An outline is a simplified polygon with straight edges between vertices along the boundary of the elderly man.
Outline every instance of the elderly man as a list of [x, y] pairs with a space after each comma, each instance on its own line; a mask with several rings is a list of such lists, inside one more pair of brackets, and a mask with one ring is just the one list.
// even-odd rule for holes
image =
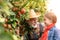
[[[35, 12], [32, 8], [29, 13], [29, 20], [26, 20], [27, 23], [33, 27], [33, 29], [30, 33], [30, 30], [28, 34], [27, 33], [28, 37], [28, 40], [38, 40], [38, 39], [40, 36], [40, 29], [41, 31], [40, 27], [40, 23], [38, 22], [38, 18], [40, 15], [40, 13], [36, 12]], [[28, 25], [28, 27], [29, 27], [29, 26]], [[27, 40], [27, 39], [26, 38], [26, 40]]]

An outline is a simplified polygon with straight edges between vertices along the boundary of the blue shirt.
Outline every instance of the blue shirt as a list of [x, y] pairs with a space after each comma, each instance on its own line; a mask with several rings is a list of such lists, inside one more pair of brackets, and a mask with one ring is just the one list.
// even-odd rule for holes
[[48, 34], [48, 40], [60, 40], [59, 34], [58, 33], [58, 29], [54, 26], [55, 27], [51, 28]]

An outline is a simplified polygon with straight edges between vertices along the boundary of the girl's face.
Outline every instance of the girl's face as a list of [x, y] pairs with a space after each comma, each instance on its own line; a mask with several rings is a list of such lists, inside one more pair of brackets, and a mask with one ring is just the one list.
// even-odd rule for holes
[[51, 20], [46, 17], [44, 17], [44, 22], [45, 26], [47, 26], [51, 24], [53, 22]]

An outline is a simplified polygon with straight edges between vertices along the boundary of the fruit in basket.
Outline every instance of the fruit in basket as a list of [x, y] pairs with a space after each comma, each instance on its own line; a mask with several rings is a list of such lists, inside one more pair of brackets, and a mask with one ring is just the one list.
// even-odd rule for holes
[[5, 22], [8, 22], [8, 19], [6, 17]]
[[12, 29], [12, 28], [11, 24], [8, 24], [8, 28], [11, 29]]
[[3, 24], [4, 28], [8, 28], [8, 24]]
[[22, 15], [23, 14], [27, 11], [23, 8], [21, 10]]
[[12, 10], [13, 11], [18, 11], [18, 8], [17, 7], [13, 7]]
[[23, 8], [19, 11], [18, 10], [18, 14], [23, 14], [27, 11]]

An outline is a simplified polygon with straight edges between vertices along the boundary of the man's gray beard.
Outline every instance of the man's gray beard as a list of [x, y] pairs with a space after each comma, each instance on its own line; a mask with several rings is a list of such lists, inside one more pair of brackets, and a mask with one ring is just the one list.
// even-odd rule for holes
[[37, 28], [37, 26], [39, 23], [38, 22], [33, 25], [32, 23], [32, 26], [33, 28]]

